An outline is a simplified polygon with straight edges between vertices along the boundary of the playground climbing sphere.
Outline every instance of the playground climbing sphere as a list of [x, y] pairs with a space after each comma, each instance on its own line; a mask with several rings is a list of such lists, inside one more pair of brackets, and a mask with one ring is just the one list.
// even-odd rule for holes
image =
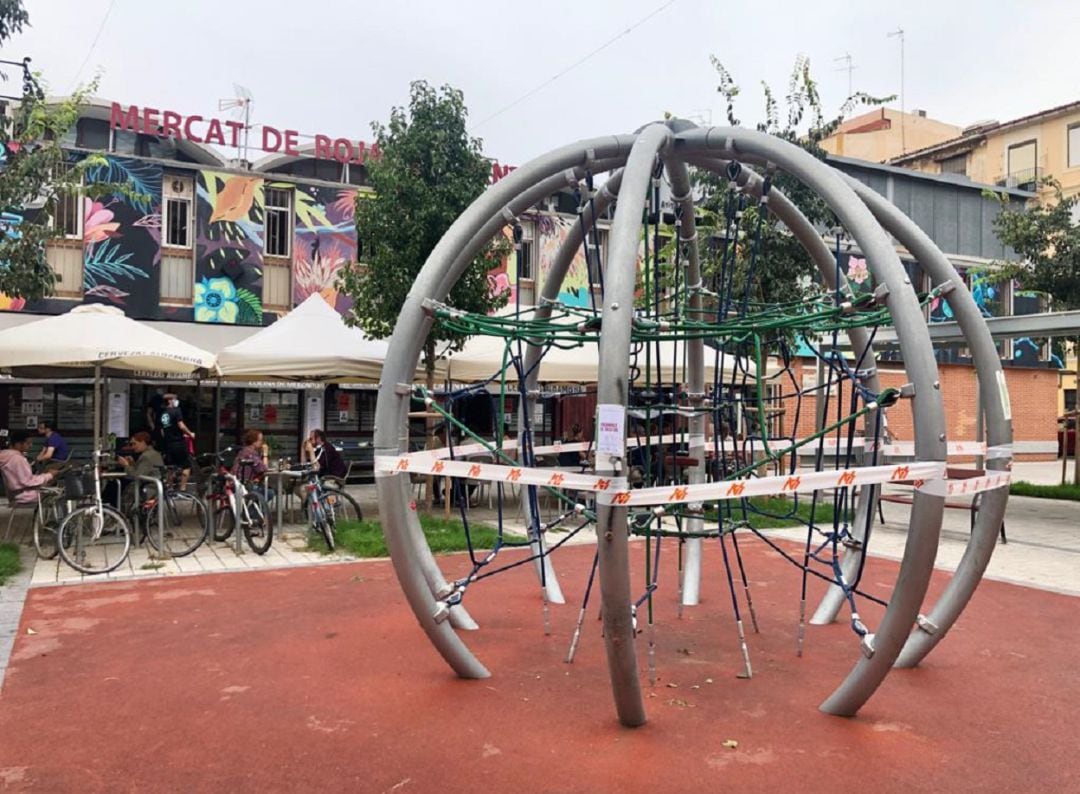
[[[615, 712], [627, 727], [646, 722], [637, 642], [647, 643], [649, 679], [655, 680], [654, 605], [661, 545], [679, 544], [679, 610], [698, 601], [703, 553], [719, 546], [746, 678], [753, 675], [743, 615], [756, 632], [757, 621], [739, 544], [748, 535], [759, 537], [787, 559], [802, 578], [797, 644], [801, 653], [807, 621], [807, 583], [813, 576], [830, 583], [809, 624], [832, 623], [846, 606], [854, 637], [853, 666], [820, 708], [834, 715], [854, 716], [895, 666], [914, 667], [943, 639], [970, 599], [987, 566], [1005, 510], [1012, 450], [1011, 414], [998, 354], [974, 300], [951, 264], [916, 225], [883, 198], [795, 145], [760, 132], [671, 121], [647, 125], [634, 134], [589, 139], [553, 150], [513, 171], [487, 190], [458, 218], [432, 252], [408, 296], [392, 336], [378, 395], [374, 443], [380, 517], [397, 577], [419, 623], [445, 661], [462, 678], [484, 678], [490, 674], [463, 641], [462, 631], [478, 628], [463, 603], [470, 589], [492, 575], [521, 567], [537, 571], [543, 610], [563, 601], [552, 553], [586, 526], [596, 529], [596, 556], [567, 660], [573, 660], [587, 603], [597, 583]], [[938, 544], [945, 498], [961, 485], [947, 480], [947, 459], [958, 440], [948, 438], [938, 370], [923, 307], [934, 298], [946, 301], [964, 333], [975, 366], [986, 433], [978, 449], [987, 461], [984, 476], [963, 483], [964, 493], [981, 493], [974, 530], [957, 571], [936, 604], [924, 604]], [[510, 226], [520, 255], [519, 217], [548, 195], [568, 187], [578, 199], [578, 219], [547, 268], [537, 305], [512, 309], [493, 317], [466, 314], [445, 303], [449, 291], [486, 243]], [[448, 579], [426, 543], [410, 494], [411, 474], [490, 482], [498, 502], [498, 540], [492, 552], [470, 550], [467, 574]], [[595, 436], [572, 444], [539, 444], [532, 418], [545, 358], [558, 349], [593, 349], [597, 358]], [[435, 395], [413, 385], [413, 374], [427, 333], [435, 322], [463, 334], [497, 337], [505, 347], [502, 362], [487, 379]], [[877, 500], [889, 482], [912, 486], [912, 510], [900, 572], [891, 594], [869, 594], [862, 578]], [[754, 273], [770, 255], [761, 224], [769, 217], [779, 220], [818, 269], [820, 287], [806, 301], [773, 304], [756, 293]], [[407, 415], [417, 401], [443, 416], [459, 440], [441, 449], [409, 452]], [[714, 172], [726, 185], [726, 211], [706, 233], [697, 216], [690, 169]], [[781, 172], [803, 184], [827, 205], [837, 224], [824, 235], [774, 183]], [[872, 338], [884, 324], [895, 328], [905, 375], [900, 388], [881, 386]], [[496, 438], [482, 438], [456, 417], [454, 403], [465, 396], [492, 400]], [[569, 305], [558, 298], [572, 261], [583, 251], [592, 289], [586, 305]], [[793, 553], [757, 529], [769, 517], [799, 520], [807, 528], [804, 548]], [[911, 443], [890, 442], [887, 412], [905, 402], [914, 420]], [[918, 295], [889, 235], [906, 247], [932, 281], [931, 292]], [[519, 488], [526, 538], [503, 532], [511, 486]], [[562, 452], [579, 452], [590, 464], [571, 471], [538, 465], [538, 457]], [[629, 539], [644, 536], [646, 571], [638, 585], [630, 569]], [[848, 280], [839, 262], [849, 245], [866, 261], [857, 283]], [[876, 627], [868, 626], [858, 610], [865, 598], [886, 607]], [[614, 206], [606, 249], [598, 244], [597, 223]], [[822, 381], [809, 383], [801, 359], [815, 357]], [[553, 497], [559, 514], [544, 517], [539, 495]], [[660, 183], [669, 184], [673, 207], [661, 207]], [[516, 416], [514, 437], [503, 434], [507, 414]], [[567, 535], [553, 544], [547, 538], [556, 525]]]

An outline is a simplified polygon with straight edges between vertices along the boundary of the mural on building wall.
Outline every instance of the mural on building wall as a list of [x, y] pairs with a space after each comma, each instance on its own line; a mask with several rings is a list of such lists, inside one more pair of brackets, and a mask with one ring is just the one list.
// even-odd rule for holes
[[487, 277], [489, 288], [489, 295], [496, 297], [507, 292], [507, 305], [512, 305], [516, 302], [517, 290], [517, 256], [513, 248], [513, 231], [511, 226], [505, 226], [501, 232], [511, 247], [508, 253], [504, 256], [500, 265], [489, 271]]
[[85, 179], [88, 184], [107, 183], [126, 185], [130, 192], [83, 198], [83, 292], [85, 301], [106, 303], [122, 307], [127, 314], [138, 317], [157, 317], [159, 304], [162, 171], [160, 165], [106, 154], [102, 163], [86, 170]]
[[197, 181], [196, 232], [196, 269], [193, 302], [193, 314], [196, 322], [252, 325], [262, 325], [263, 236], [264, 232], [264, 183], [262, 178], [206, 170], [198, 172]]
[[338, 273], [343, 266], [356, 260], [357, 252], [357, 238], [355, 224], [355, 212], [356, 190], [319, 186], [296, 185], [293, 257], [293, 303], [297, 306], [312, 294], [321, 294], [328, 304], [340, 313], [348, 311], [352, 305], [352, 299], [337, 290], [336, 281]]
[[[542, 288], [559, 249], [576, 221], [571, 218], [545, 216], [538, 217], [537, 224], [539, 272], [537, 287]], [[589, 280], [584, 249], [579, 247], [571, 263], [557, 298], [566, 305], [584, 307], [590, 305]]]
[[[23, 214], [4, 211], [0, 213], [0, 237], [10, 237], [16, 240], [22, 238], [18, 227], [23, 223]], [[12, 297], [0, 292], [0, 311], [22, 311], [26, 305], [26, 299]]]

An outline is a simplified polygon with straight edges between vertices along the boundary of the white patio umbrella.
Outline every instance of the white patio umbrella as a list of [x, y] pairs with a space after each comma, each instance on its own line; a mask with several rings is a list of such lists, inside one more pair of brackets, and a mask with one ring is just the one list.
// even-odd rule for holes
[[0, 331], [0, 368], [10, 375], [28, 377], [75, 377], [92, 374], [95, 380], [94, 419], [95, 446], [99, 443], [101, 422], [100, 383], [102, 374], [150, 371], [171, 374], [216, 373], [215, 359], [212, 354], [125, 316], [120, 309], [102, 304], [88, 304], [77, 307], [66, 313]]
[[[388, 347], [388, 341], [370, 339], [362, 330], [347, 325], [341, 316], [317, 292], [276, 322], [242, 341], [221, 350], [217, 360], [222, 377], [345, 382], [379, 382]], [[416, 377], [424, 378], [422, 368]]]
[[[551, 347], [542, 357], [538, 377], [540, 383], [593, 383], [597, 381], [599, 366], [599, 347], [596, 341], [572, 348]], [[449, 362], [449, 379], [459, 382], [481, 381], [490, 378], [502, 367], [506, 342], [502, 337], [474, 336], [469, 339], [460, 351], [451, 354]], [[652, 345], [652, 377], [655, 383], [671, 383], [684, 378], [686, 346], [682, 341], [665, 341], [660, 343], [660, 362], [656, 361], [656, 345]], [[746, 376], [752, 380], [755, 374], [753, 362], [727, 355], [722, 357], [722, 367], [725, 380], [739, 382]], [[706, 347], [704, 359], [706, 383], [712, 382], [715, 371], [715, 351]], [[646, 356], [642, 351], [637, 357], [637, 364], [640, 371], [637, 381], [644, 382]], [[511, 367], [507, 373], [507, 380], [517, 381], [517, 371]], [[526, 319], [532, 316], [533, 309], [529, 307], [521, 310]], [[518, 348], [515, 342], [511, 350], [516, 355]], [[513, 313], [511, 309], [501, 314]], [[524, 341], [520, 348], [526, 350]]]

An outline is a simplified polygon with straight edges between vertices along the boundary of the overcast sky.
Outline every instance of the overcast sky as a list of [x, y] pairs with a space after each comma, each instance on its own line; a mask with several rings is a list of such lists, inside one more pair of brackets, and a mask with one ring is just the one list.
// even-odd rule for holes
[[[808, 55], [829, 111], [837, 110], [847, 95], [848, 74], [836, 59], [849, 52], [854, 61], [853, 88], [879, 95], [900, 92], [900, 45], [887, 32], [905, 30], [905, 107], [926, 109], [933, 118], [962, 125], [988, 118], [1004, 120], [1080, 98], [1080, 4], [1079, 0], [847, 2], [721, 2], [714, 0], [550, 0], [526, 3], [486, 0], [400, 0], [393, 2], [250, 0], [26, 0], [33, 27], [9, 43], [2, 56], [14, 60], [28, 54], [46, 77], [52, 94], [63, 94], [101, 69], [100, 97], [190, 114], [219, 115], [218, 100], [232, 95], [234, 82], [250, 89], [255, 101], [254, 121], [314, 134], [370, 140], [370, 122], [387, 118], [390, 107], [407, 103], [409, 81], [422, 79], [463, 89], [476, 134], [484, 138], [486, 154], [514, 165], [575, 139], [631, 130], [668, 112], [720, 124], [725, 119], [709, 55], [718, 55], [745, 90], [737, 110], [745, 125], [761, 117], [760, 81], [767, 81], [782, 95], [796, 54]], [[563, 76], [504, 112], [500, 111], [657, 10], [656, 14]]]

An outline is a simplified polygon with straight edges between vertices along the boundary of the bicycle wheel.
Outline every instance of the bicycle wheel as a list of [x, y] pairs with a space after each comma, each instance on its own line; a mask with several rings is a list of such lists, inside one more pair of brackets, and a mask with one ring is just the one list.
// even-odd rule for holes
[[328, 508], [326, 494], [323, 494], [320, 498], [318, 504], [310, 503], [313, 514], [312, 519], [313, 526], [319, 531], [325, 540], [330, 551], [333, 551], [335, 547], [335, 538], [334, 534], [335, 526], [335, 517], [332, 508]]
[[273, 525], [272, 516], [265, 498], [260, 492], [250, 491], [245, 494], [241, 512], [241, 521], [245, 538], [253, 551], [260, 555], [265, 554], [271, 546], [273, 533]]
[[[164, 529], [164, 549], [171, 557], [181, 557], [193, 553], [205, 540], [209, 531], [206, 505], [191, 493], [170, 490], [165, 496]], [[161, 506], [159, 502], [147, 515], [146, 534], [151, 546], [157, 551], [162, 551], [158, 546], [158, 517]]]
[[231, 508], [227, 499], [216, 498], [210, 503], [214, 505], [213, 538], [216, 541], [222, 542], [226, 541], [231, 537], [235, 527], [235, 516]]
[[100, 574], [115, 570], [126, 560], [130, 549], [131, 537], [130, 529], [124, 517], [114, 509], [91, 505], [74, 510], [61, 522], [58, 534], [58, 548], [61, 559], [71, 567], [85, 574]]
[[320, 501], [328, 513], [332, 514], [335, 524], [340, 524], [344, 522], [358, 522], [363, 520], [361, 508], [355, 499], [344, 490], [332, 489], [327, 489], [323, 493]]
[[54, 559], [58, 553], [57, 533], [63, 517], [63, 513], [59, 499], [48, 502], [44, 502], [35, 510], [33, 526], [33, 539], [35, 548], [39, 558], [47, 560]]

